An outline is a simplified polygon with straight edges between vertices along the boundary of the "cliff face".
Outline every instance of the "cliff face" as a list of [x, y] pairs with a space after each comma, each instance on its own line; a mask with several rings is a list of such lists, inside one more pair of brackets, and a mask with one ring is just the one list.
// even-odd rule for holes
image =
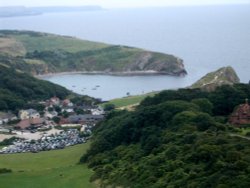
[[232, 67], [228, 66], [229, 67], [223, 67], [219, 69], [216, 71], [209, 73], [203, 77], [191, 86], [191, 88], [200, 88], [207, 91], [212, 91], [216, 89], [216, 87], [223, 85], [232, 85], [235, 83], [239, 83], [240, 81], [240, 80], [235, 71]]
[[125, 67], [124, 71], [141, 71], [150, 72], [150, 71], [162, 74], [164, 74], [176, 76], [182, 76], [187, 74], [187, 73], [184, 67], [183, 60], [180, 59], [174, 56], [170, 55], [163, 54], [150, 52], [142, 52], [135, 60], [134, 62]]
[[0, 31], [0, 41], [6, 41], [0, 45], [0, 63], [13, 67], [22, 71], [31, 73], [35, 75], [40, 74], [67, 72], [94, 72], [108, 74], [163, 74], [175, 76], [182, 76], [187, 74], [182, 60], [172, 55], [148, 51], [131, 47], [115, 45], [110, 45], [82, 40], [70, 37], [61, 36], [44, 33], [25, 31]]

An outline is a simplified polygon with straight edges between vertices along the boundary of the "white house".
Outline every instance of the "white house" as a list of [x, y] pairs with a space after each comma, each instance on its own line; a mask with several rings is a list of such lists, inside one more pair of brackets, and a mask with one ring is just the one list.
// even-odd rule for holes
[[59, 114], [55, 111], [50, 112], [46, 111], [44, 115], [44, 117], [51, 119]]
[[95, 109], [91, 109], [91, 114], [94, 115], [101, 115], [105, 114], [104, 110], [100, 107], [99, 107]]

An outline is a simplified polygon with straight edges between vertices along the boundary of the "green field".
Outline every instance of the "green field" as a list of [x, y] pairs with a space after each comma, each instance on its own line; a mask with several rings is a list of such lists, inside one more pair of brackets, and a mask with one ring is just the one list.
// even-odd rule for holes
[[94, 50], [103, 48], [109, 46], [109, 45], [101, 43], [86, 41], [88, 40], [80, 40], [76, 38], [72, 37], [64, 37], [51, 34], [48, 34], [40, 33], [40, 36], [33, 36], [33, 37], [28, 34], [16, 35], [14, 35], [15, 39], [23, 44], [25, 48], [28, 52], [31, 52], [35, 50], [39, 51], [43, 51], [45, 49], [48, 51], [53, 50], [60, 48], [59, 49], [74, 53], [76, 52], [90, 50]]
[[152, 93], [147, 93], [147, 94], [131, 96], [122, 98], [114, 99], [109, 101], [109, 102], [102, 104], [102, 106], [105, 106], [105, 104], [114, 104], [116, 108], [120, 108], [132, 105], [134, 105], [138, 104], [147, 97], [151, 97], [155, 95], [155, 94], [159, 92], [150, 92]]
[[62, 150], [56, 150], [37, 153], [10, 154], [0, 155], [0, 168], [5, 168], [12, 169], [13, 172], [8, 174], [0, 174], [0, 187], [7, 188], [62, 188], [69, 188], [67, 187], [76, 188], [93, 188], [96, 186], [89, 182], [90, 175], [91, 176], [93, 172], [84, 165], [77, 164], [80, 158], [83, 154], [88, 148], [90, 144], [82, 144], [80, 145], [72, 146]]

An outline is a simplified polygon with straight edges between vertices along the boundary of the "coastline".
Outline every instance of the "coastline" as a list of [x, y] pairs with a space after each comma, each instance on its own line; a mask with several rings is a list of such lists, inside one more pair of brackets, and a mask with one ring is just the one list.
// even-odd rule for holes
[[134, 71], [116, 72], [98, 71], [74, 71], [60, 72], [48, 73], [44, 74], [34, 75], [33, 76], [37, 78], [41, 78], [54, 76], [63, 75], [74, 75], [78, 74], [91, 75], [101, 75], [118, 76], [152, 76], [163, 75], [170, 76], [183, 77], [187, 75], [187, 73], [173, 74], [175, 73], [171, 74], [164, 72], [160, 72], [152, 70], [148, 70], [150, 71]]

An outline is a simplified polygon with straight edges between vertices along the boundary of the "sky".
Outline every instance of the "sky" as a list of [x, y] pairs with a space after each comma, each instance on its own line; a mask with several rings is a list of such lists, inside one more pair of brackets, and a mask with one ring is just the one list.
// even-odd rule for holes
[[182, 6], [203, 5], [225, 4], [250, 4], [250, 0], [0, 0], [0, 6], [54, 6], [69, 6], [90, 5], [99, 5], [105, 8], [117, 8], [138, 7], [159, 6]]

